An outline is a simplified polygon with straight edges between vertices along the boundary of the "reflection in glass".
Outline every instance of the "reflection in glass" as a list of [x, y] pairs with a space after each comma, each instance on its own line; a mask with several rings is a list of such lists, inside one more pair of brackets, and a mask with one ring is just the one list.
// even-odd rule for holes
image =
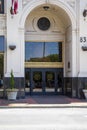
[[50, 43], [46, 43], [45, 46], [45, 53], [46, 63], [47, 61], [50, 62], [58, 62], [59, 50], [59, 46], [57, 45], [60, 45], [56, 42], [48, 42]]
[[53, 72], [48, 71], [47, 73], [46, 71], [46, 92], [54, 92], [55, 90], [55, 73]]
[[63, 76], [61, 72], [59, 72], [57, 76], [58, 81], [58, 85], [57, 92], [62, 92], [63, 82]]
[[0, 36], [0, 53], [4, 52], [4, 36]]
[[27, 71], [25, 73], [25, 92], [30, 92], [30, 73], [31, 72]]
[[0, 86], [1, 90], [3, 87], [3, 79], [4, 67], [4, 36], [0, 36]]
[[25, 89], [26, 91], [24, 92], [30, 92], [31, 96], [33, 94], [47, 94], [54, 93], [54, 94], [58, 93], [62, 94], [63, 92], [63, 69], [61, 68], [25, 68]]
[[0, 95], [0, 97], [3, 97], [3, 88], [4, 90], [3, 83], [3, 71], [4, 67], [3, 69], [4, 65], [4, 54], [2, 53], [0, 53], [0, 90], [2, 91]]
[[4, 13], [4, 0], [0, 0], [0, 13]]
[[26, 42], [25, 45], [25, 61], [28, 62], [62, 62], [62, 43], [60, 42]]
[[35, 71], [34, 73], [33, 71], [33, 92], [42, 92], [42, 72]]
[[38, 61], [38, 63], [43, 56], [43, 43], [36, 43], [32, 42], [30, 43], [31, 42], [25, 44], [25, 55], [26, 55], [25, 59], [28, 63], [28, 61], [33, 62], [34, 62]]

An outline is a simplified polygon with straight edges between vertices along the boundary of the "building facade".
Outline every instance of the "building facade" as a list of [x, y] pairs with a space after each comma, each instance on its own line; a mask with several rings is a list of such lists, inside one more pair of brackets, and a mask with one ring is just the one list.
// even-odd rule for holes
[[14, 74], [15, 80], [15, 85], [19, 90], [19, 96], [34, 95], [39, 95], [37, 94], [43, 95], [50, 94], [50, 95], [54, 94], [59, 95], [59, 94], [66, 95], [73, 97], [83, 98], [82, 93], [82, 89], [86, 86], [87, 78], [87, 62], [86, 58], [87, 52], [87, 23], [86, 18], [87, 10], [86, 12], [87, 6], [87, 0], [29, 0], [19, 0], [16, 6], [18, 10], [14, 14], [11, 9], [12, 5], [12, 0], [4, 1], [6, 0], [0, 0], [0, 70], [1, 82], [3, 78], [4, 90], [9, 87], [10, 73], [12, 69]]

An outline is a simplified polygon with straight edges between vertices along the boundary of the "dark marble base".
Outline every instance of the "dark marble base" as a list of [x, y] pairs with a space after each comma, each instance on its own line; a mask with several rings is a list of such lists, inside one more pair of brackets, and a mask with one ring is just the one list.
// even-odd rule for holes
[[73, 97], [78, 98], [84, 99], [85, 97], [82, 90], [83, 90], [83, 87], [84, 89], [87, 82], [87, 78], [85, 77], [78, 77], [80, 78], [76, 77], [67, 77], [65, 78], [64, 79], [64, 91], [65, 95]]
[[[85, 77], [79, 77], [81, 78], [75, 77], [65, 77], [64, 80], [63, 85], [64, 83], [63, 91], [64, 95], [69, 96], [75, 98], [79, 98], [84, 99], [85, 98], [83, 93], [82, 90], [83, 89], [84, 89], [87, 83], [87, 78]], [[18, 90], [18, 94], [17, 98], [25, 98], [25, 78], [21, 77], [17, 78], [15, 78], [15, 86]], [[4, 77], [4, 89], [5, 93], [4, 91], [4, 96], [6, 96], [6, 88], [9, 88], [10, 84], [10, 78], [6, 77], [5, 79]]]

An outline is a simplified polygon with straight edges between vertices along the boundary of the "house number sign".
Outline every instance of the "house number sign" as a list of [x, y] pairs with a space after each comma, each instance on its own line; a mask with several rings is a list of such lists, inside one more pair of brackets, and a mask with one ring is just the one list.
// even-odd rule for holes
[[87, 44], [86, 46], [87, 42], [87, 37], [80, 37], [80, 42], [83, 44], [81, 48], [82, 48], [83, 51], [87, 51]]
[[80, 42], [82, 43], [86, 43], [87, 41], [87, 37], [80, 37]]

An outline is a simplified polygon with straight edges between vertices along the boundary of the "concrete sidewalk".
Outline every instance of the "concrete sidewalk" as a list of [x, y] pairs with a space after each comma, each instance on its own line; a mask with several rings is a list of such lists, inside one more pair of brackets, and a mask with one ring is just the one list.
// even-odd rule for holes
[[83, 99], [70, 98], [65, 96], [28, 96], [24, 99], [20, 99], [13, 101], [12, 101], [5, 99], [0, 99], [0, 108], [56, 108], [60, 107], [58, 108], [63, 107], [67, 108], [70, 107], [79, 107], [86, 108], [87, 106], [87, 100]]

